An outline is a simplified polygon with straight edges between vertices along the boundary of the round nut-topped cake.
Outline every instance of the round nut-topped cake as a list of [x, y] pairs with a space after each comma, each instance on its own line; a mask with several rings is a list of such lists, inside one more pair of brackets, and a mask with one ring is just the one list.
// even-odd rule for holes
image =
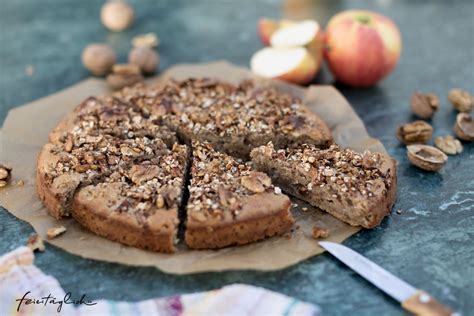
[[[378, 154], [364, 154], [360, 162], [351, 164], [351, 175], [367, 184], [372, 180], [373, 196], [360, 195], [347, 196], [346, 187], [337, 181], [328, 185], [327, 189], [309, 190], [311, 186], [320, 185], [320, 176], [300, 174], [297, 163], [300, 151], [312, 150], [312, 155], [306, 160], [318, 160], [329, 153], [334, 157], [346, 157], [348, 152], [334, 145], [329, 127], [297, 98], [269, 87], [259, 87], [249, 80], [235, 85], [207, 78], [178, 81], [170, 80], [151, 87], [140, 84], [126, 88], [110, 96], [88, 98], [61, 121], [51, 133], [39, 156], [37, 166], [37, 192], [51, 215], [58, 219], [71, 216], [82, 225], [100, 236], [131, 246], [162, 252], [174, 252], [181, 232], [188, 247], [196, 249], [212, 249], [250, 243], [269, 237], [288, 233], [293, 227], [294, 219], [290, 211], [291, 201], [282, 191], [299, 197], [352, 225], [375, 226], [390, 212], [396, 186], [395, 165], [389, 156]], [[328, 202], [341, 199], [349, 201], [340, 209], [337, 203], [329, 207]], [[345, 159], [332, 158], [332, 164], [346, 163]], [[288, 163], [279, 158], [282, 153], [278, 150], [284, 150]], [[369, 166], [364, 159], [376, 158], [374, 164]], [[344, 169], [337, 169], [338, 176], [344, 177]], [[322, 172], [315, 163], [315, 173]], [[302, 183], [307, 190], [302, 193]], [[287, 172], [293, 168], [296, 172]]]

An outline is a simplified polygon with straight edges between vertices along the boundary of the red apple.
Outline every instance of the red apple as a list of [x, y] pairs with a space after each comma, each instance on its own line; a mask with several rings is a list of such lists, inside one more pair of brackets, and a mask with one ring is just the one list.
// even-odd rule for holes
[[370, 11], [360, 10], [349, 10], [340, 13], [331, 18], [327, 26], [325, 36], [325, 57], [334, 76], [340, 81], [348, 85], [356, 87], [370, 87], [389, 74], [397, 64], [401, 51], [401, 37], [398, 28], [394, 22], [385, 16]]

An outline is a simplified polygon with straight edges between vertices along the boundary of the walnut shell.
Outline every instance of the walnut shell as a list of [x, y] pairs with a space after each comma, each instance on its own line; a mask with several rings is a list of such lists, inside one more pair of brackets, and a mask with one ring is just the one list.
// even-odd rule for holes
[[104, 26], [113, 31], [121, 31], [126, 29], [130, 27], [133, 23], [135, 14], [133, 9], [130, 5], [125, 2], [121, 1], [109, 1], [102, 7], [101, 12], [101, 20]]
[[116, 63], [117, 57], [116, 53], [112, 47], [106, 44], [101, 44], [97, 43], [88, 45], [83, 51], [82, 56], [82, 62], [86, 69], [87, 69], [93, 74], [97, 76], [102, 76], [107, 74], [111, 70], [112, 66]]
[[474, 139], [474, 121], [471, 115], [467, 113], [459, 113], [456, 118], [456, 122], [453, 129], [458, 138], [459, 138], [465, 141], [473, 141]]
[[407, 146], [407, 155], [410, 162], [414, 165], [424, 170], [431, 171], [437, 171], [441, 169], [448, 160], [448, 156], [444, 153], [438, 149], [432, 146], [424, 145], [416, 144], [418, 145], [411, 145]]
[[159, 63], [159, 57], [158, 53], [154, 50], [150, 48], [146, 47], [136, 47], [130, 51], [128, 57], [129, 63], [137, 65], [144, 74], [153, 74], [158, 67]]

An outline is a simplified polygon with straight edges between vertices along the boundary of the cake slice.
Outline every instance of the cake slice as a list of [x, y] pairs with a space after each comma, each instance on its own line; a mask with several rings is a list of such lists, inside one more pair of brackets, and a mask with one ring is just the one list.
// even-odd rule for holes
[[195, 141], [193, 145], [193, 158], [191, 170], [191, 182], [189, 186], [189, 198], [187, 206], [187, 216], [185, 238], [186, 243], [190, 248], [199, 249], [212, 249], [235, 245], [242, 245], [263, 239], [270, 236], [279, 235], [289, 232], [294, 222], [290, 209], [291, 202], [287, 196], [282, 194], [280, 189], [272, 185], [271, 179], [264, 173], [252, 170], [249, 164], [240, 162], [225, 154], [215, 151], [210, 144]]
[[178, 223], [179, 225], [178, 210], [182, 201], [183, 189], [189, 152], [187, 145], [176, 145], [170, 150], [165, 150], [152, 158], [133, 165], [127, 169], [114, 172], [99, 183], [81, 188], [74, 197], [71, 209], [72, 217], [82, 225], [98, 235], [123, 244], [149, 250], [169, 253], [174, 252], [177, 241]]
[[51, 143], [66, 142], [68, 137], [72, 135], [76, 139], [87, 136], [108, 135], [121, 138], [146, 137], [153, 138], [157, 137], [161, 139], [171, 148], [176, 141], [175, 133], [161, 123], [161, 121], [150, 119], [147, 115], [143, 113], [139, 105], [122, 98], [108, 96], [106, 97], [90, 97], [85, 100], [63, 119], [49, 135], [49, 140]]
[[254, 149], [251, 153], [252, 162], [257, 169], [272, 175], [274, 182], [282, 187], [284, 191], [301, 199], [329, 213], [335, 217], [351, 225], [372, 228], [379, 224], [385, 216], [389, 214], [394, 202], [396, 193], [396, 168], [394, 160], [386, 154], [366, 152], [362, 155], [349, 149], [342, 149], [335, 145], [323, 150], [317, 148], [313, 145], [303, 145], [293, 149], [275, 149], [272, 143], [268, 144]]
[[308, 143], [324, 148], [329, 146], [332, 142], [332, 137], [329, 129], [321, 119], [304, 105], [301, 100], [290, 95], [268, 87], [257, 87], [250, 81], [245, 81], [238, 85], [231, 84], [208, 78], [179, 81], [170, 80], [154, 88], [145, 89], [139, 86], [124, 90], [121, 94], [135, 94], [135, 97], [122, 98], [138, 105], [143, 113], [147, 113], [152, 119], [161, 120], [183, 140], [188, 143], [194, 140], [210, 142], [215, 149], [237, 157], [248, 159], [251, 149], [271, 141], [279, 148], [291, 147], [299, 144]]
[[105, 134], [96, 136], [70, 133], [64, 138], [57, 142], [44, 145], [38, 157], [37, 164], [36, 183], [38, 195], [45, 205], [51, 215], [57, 219], [70, 215], [70, 205], [73, 196], [78, 187], [94, 183], [116, 171], [120, 171], [134, 164], [154, 157], [164, 151], [168, 150], [166, 145], [159, 139], [150, 139], [146, 137], [120, 138]]

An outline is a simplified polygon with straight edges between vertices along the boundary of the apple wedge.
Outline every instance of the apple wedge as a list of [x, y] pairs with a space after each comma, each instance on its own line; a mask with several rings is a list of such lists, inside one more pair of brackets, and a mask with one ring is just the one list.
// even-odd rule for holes
[[300, 22], [294, 22], [286, 27], [282, 27], [273, 32], [270, 39], [270, 43], [272, 47], [282, 48], [301, 47], [305, 47], [313, 57], [317, 66], [316, 73], [319, 69], [323, 58], [323, 48], [324, 38], [322, 29], [316, 21], [312, 20], [305, 20]]
[[291, 48], [283, 48], [267, 47], [258, 51], [252, 56], [250, 64], [251, 69], [254, 73], [263, 77], [278, 79], [298, 84], [307, 84], [315, 77], [318, 67], [313, 57], [306, 48], [301, 47]]
[[266, 46], [270, 45], [270, 39], [273, 33], [282, 28], [293, 25], [296, 22], [289, 20], [279, 20], [279, 21], [271, 19], [265, 18], [260, 18], [257, 24], [257, 31], [260, 38], [263, 44]]
[[270, 44], [270, 38], [273, 33], [279, 28], [279, 24], [277, 21], [265, 18], [260, 18], [257, 24], [257, 28], [258, 34], [263, 44], [267, 46]]

